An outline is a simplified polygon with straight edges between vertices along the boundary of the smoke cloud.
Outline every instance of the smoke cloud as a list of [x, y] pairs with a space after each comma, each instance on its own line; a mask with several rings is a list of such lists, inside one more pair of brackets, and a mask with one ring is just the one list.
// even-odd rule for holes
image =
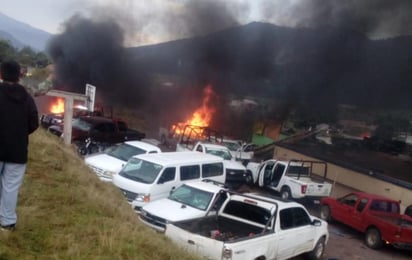
[[63, 90], [84, 93], [86, 83], [94, 85], [98, 88], [97, 94], [99, 98], [105, 97], [105, 102], [110, 102], [121, 101], [122, 103], [129, 104], [133, 103], [138, 104], [144, 100], [143, 91], [146, 82], [146, 78], [139, 68], [127, 54], [123, 45], [124, 37], [124, 32], [115, 21], [111, 20], [99, 21], [95, 21], [78, 16], [75, 16], [65, 23], [65, 31], [61, 34], [54, 37], [51, 41], [47, 50], [54, 64], [55, 68], [56, 88]]
[[[234, 47], [232, 38], [227, 44], [224, 33], [218, 42], [207, 41], [207, 35], [231, 27], [257, 20], [290, 27], [310, 27], [329, 26], [345, 28], [363, 33], [372, 38], [388, 37], [412, 33], [411, 21], [412, 1], [406, 0], [344, 0], [259, 0], [255, 1], [191, 0], [186, 1], [153, 1], [151, 6], [145, 1], [121, 1], [122, 5], [90, 7], [89, 15], [75, 15], [63, 25], [62, 33], [54, 37], [47, 50], [55, 66], [57, 89], [83, 93], [87, 83], [97, 86], [97, 97], [103, 102], [141, 107], [149, 104], [153, 107], [167, 107], [168, 113], [172, 109], [189, 112], [200, 103], [202, 90], [208, 84], [212, 85], [221, 104], [227, 103], [226, 98], [230, 92], [234, 97], [243, 88], [237, 86], [254, 86], [256, 79], [263, 80], [274, 76], [273, 66], [275, 50], [267, 52], [268, 48], [257, 45], [266, 36], [257, 31], [247, 37], [247, 47], [238, 53], [231, 51]], [[179, 89], [169, 89], [161, 93], [153, 81], [153, 75], [148, 74], [147, 64], [141, 64], [138, 57], [132, 55], [128, 47], [162, 42], [191, 37], [198, 37], [205, 41], [186, 50], [188, 56], [193, 55], [195, 59], [189, 64], [185, 64], [185, 52], [179, 62], [180, 76], [191, 76], [190, 82], [186, 83], [186, 93], [181, 93]], [[183, 73], [183, 68], [188, 69], [191, 75]], [[239, 74], [246, 77], [241, 79], [235, 78]], [[254, 57], [263, 57], [257, 61]], [[220, 118], [223, 123], [227, 118]], [[192, 88], [187, 92], [190, 83]], [[238, 74], [231, 74], [234, 70]]]
[[409, 26], [412, 21], [412, 1], [406, 0], [364, 0], [360, 1], [354, 0], [330, 0], [326, 1], [320, 0], [300, 0], [296, 1], [285, 1], [282, 6], [276, 1], [266, 1], [259, 6], [261, 12], [265, 20], [275, 23], [293, 27], [297, 27], [301, 26], [308, 27], [331, 26], [345, 28], [360, 32], [372, 38], [384, 38], [412, 34], [412, 28]]

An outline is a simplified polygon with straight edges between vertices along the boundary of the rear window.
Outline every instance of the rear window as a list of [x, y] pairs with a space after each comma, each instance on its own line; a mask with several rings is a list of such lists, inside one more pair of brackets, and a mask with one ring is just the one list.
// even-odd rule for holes
[[304, 176], [309, 176], [310, 174], [309, 167], [297, 166], [289, 166], [288, 170], [288, 174], [294, 174]]
[[270, 220], [271, 214], [269, 210], [262, 208], [258, 206], [238, 201], [229, 201], [227, 205], [225, 207], [223, 212], [227, 214], [231, 215], [251, 221], [257, 223], [264, 225]]
[[391, 201], [378, 200], [374, 200], [371, 202], [370, 209], [370, 210], [374, 211], [392, 213], [400, 213], [399, 204]]

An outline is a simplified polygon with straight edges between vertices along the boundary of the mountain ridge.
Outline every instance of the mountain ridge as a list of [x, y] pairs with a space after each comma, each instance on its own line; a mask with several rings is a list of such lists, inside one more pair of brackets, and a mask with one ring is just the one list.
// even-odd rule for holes
[[[16, 40], [22, 44], [30, 47], [36, 51], [44, 51], [46, 48], [48, 42], [53, 35], [49, 33], [31, 26], [31, 25], [21, 22], [10, 17], [0, 12], [0, 31], [7, 33], [0, 34], [0, 38], [4, 39], [11, 42], [15, 48], [21, 48], [20, 44], [15, 45], [16, 44]], [[12, 35], [10, 37], [6, 34]]]

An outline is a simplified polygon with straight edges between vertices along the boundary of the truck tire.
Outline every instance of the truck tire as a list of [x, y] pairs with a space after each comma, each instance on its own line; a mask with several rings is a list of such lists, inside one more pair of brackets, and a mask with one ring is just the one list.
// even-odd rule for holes
[[322, 205], [320, 211], [320, 218], [324, 220], [329, 222], [332, 221], [331, 213], [330, 208], [328, 205]]
[[281, 198], [285, 200], [288, 200], [292, 198], [291, 193], [291, 191], [289, 187], [282, 187], [281, 192]]
[[323, 253], [324, 255], [325, 247], [325, 238], [323, 237], [319, 239], [315, 246], [313, 250], [305, 255], [305, 258], [311, 260], [318, 260], [322, 259]]
[[366, 230], [365, 237], [365, 243], [369, 248], [374, 249], [378, 249], [382, 247], [383, 245], [383, 241], [381, 237], [380, 231], [376, 228], [372, 227]]

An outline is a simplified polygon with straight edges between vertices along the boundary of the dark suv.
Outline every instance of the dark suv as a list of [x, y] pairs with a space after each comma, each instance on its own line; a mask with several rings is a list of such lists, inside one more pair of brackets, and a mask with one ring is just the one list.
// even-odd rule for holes
[[[102, 143], [110, 143], [110, 144], [123, 142], [129, 140], [140, 140], [145, 138], [145, 133], [137, 130], [129, 129], [127, 125], [124, 121], [117, 119], [95, 116], [80, 116], [82, 117], [75, 118], [72, 123], [72, 139], [71, 137], [73, 143], [84, 142], [87, 138], [91, 138], [94, 141]], [[61, 136], [63, 132], [63, 124], [58, 125], [49, 126], [48, 130], [52, 133], [58, 136]]]

